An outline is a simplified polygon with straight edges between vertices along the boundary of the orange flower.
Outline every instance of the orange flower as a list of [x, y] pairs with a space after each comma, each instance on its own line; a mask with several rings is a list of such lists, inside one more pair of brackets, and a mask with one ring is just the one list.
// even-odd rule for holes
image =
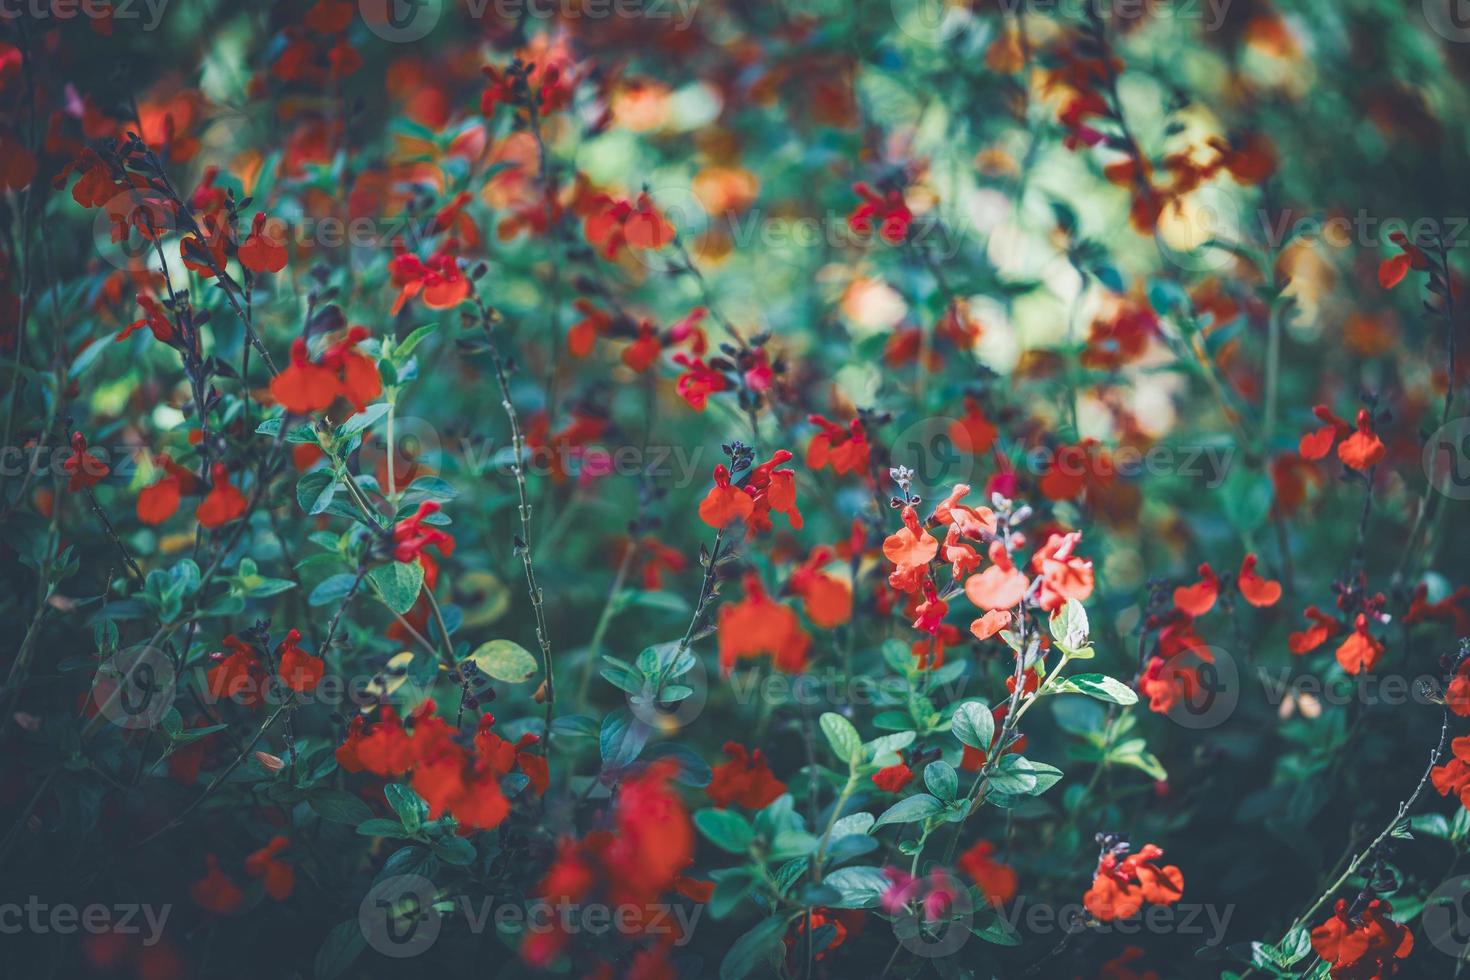
[[1173, 593], [1173, 600], [1177, 609], [1192, 617], [1204, 616], [1213, 607], [1218, 596], [1219, 582], [1209, 563], [1199, 565], [1198, 572], [1202, 580], [1192, 585], [1176, 587]]
[[1383, 899], [1372, 899], [1358, 916], [1353, 916], [1346, 900], [1338, 899], [1333, 916], [1310, 933], [1312, 950], [1331, 967], [1330, 976], [1335, 980], [1351, 980], [1392, 976], [1398, 970], [1397, 961], [1408, 957], [1413, 948], [1413, 932], [1409, 927], [1393, 921], [1390, 917], [1392, 906]]
[[146, 524], [157, 525], [171, 517], [178, 509], [182, 493], [193, 493], [198, 483], [194, 474], [187, 469], [173, 462], [168, 454], [161, 454], [156, 461], [164, 470], [164, 476], [154, 483], [140, 491], [136, 505], [136, 512], [139, 520]]
[[1374, 638], [1368, 630], [1366, 615], [1361, 613], [1356, 617], [1354, 632], [1336, 649], [1336, 657], [1339, 663], [1348, 674], [1353, 675], [1373, 670], [1384, 650], [1383, 644]]
[[1254, 554], [1247, 554], [1243, 560], [1238, 577], [1238, 585], [1247, 602], [1256, 607], [1271, 607], [1281, 598], [1282, 588], [1279, 582], [1265, 579], [1254, 571], [1258, 560]]
[[1013, 608], [1021, 603], [1029, 589], [1029, 582], [1025, 574], [1016, 569], [1003, 544], [999, 540], [991, 542], [988, 554], [993, 565], [978, 574], [970, 576], [964, 584], [966, 596], [979, 608], [992, 611]]
[[1161, 867], [1153, 863], [1165, 853], [1154, 844], [1147, 844], [1135, 854], [1128, 855], [1128, 844], [1117, 844], [1104, 854], [1099, 863], [1092, 887], [1084, 894], [1083, 903], [1088, 912], [1103, 922], [1130, 918], [1139, 913], [1144, 905], [1168, 905], [1176, 903], [1181, 898], [1184, 885], [1183, 875], [1177, 867], [1170, 865]]
[[1378, 464], [1384, 457], [1386, 450], [1381, 440], [1374, 432], [1372, 417], [1367, 409], [1360, 409], [1356, 419], [1356, 431], [1338, 444], [1338, 455], [1344, 464], [1354, 469], [1362, 471], [1370, 469]]
[[1010, 623], [1012, 613], [1005, 609], [996, 609], [987, 612], [981, 617], [973, 621], [970, 626], [970, 630], [977, 640], [986, 640], [1007, 627]]
[[888, 536], [883, 543], [883, 551], [886, 558], [896, 566], [889, 578], [890, 583], [900, 591], [911, 592], [918, 590], [920, 580], [927, 572], [928, 565], [938, 553], [939, 541], [923, 527], [913, 506], [907, 504], [900, 513], [905, 526]]
[[1293, 632], [1288, 635], [1288, 648], [1293, 654], [1302, 655], [1318, 648], [1332, 636], [1341, 631], [1342, 626], [1335, 618], [1323, 612], [1315, 605], [1307, 607], [1303, 615], [1313, 623], [1306, 630]]
[[843, 579], [826, 573], [822, 568], [834, 559], [832, 549], [822, 546], [814, 549], [806, 561], [793, 572], [788, 582], [789, 592], [802, 597], [804, 611], [814, 624], [822, 628], [833, 628], [850, 620], [853, 606], [851, 586]]
[[625, 248], [644, 250], [661, 248], [673, 241], [675, 230], [657, 209], [647, 193], [642, 193], [632, 202], [600, 193], [593, 200], [593, 208], [584, 221], [584, 233], [589, 243], [600, 247], [604, 259], [613, 260]]
[[864, 427], [860, 419], [854, 417], [846, 430], [820, 415], [814, 414], [808, 416], [808, 421], [819, 427], [820, 431], [813, 437], [808, 447], [807, 464], [810, 469], [819, 470], [830, 464], [836, 475], [855, 474], [866, 474], [869, 463], [869, 448]]
[[719, 657], [722, 674], [728, 676], [738, 660], [769, 655], [776, 669], [785, 673], [800, 673], [805, 669], [810, 637], [802, 628], [796, 614], [787, 606], [768, 597], [755, 572], [748, 572], [743, 581], [746, 597], [740, 602], [722, 606], [719, 615]]
[[754, 510], [754, 500], [740, 488], [732, 484], [729, 471], [724, 464], [718, 464], [713, 471], [714, 484], [699, 507], [699, 515], [706, 524], [718, 530], [735, 522], [747, 520]]
[[1045, 544], [1032, 557], [1031, 568], [1042, 576], [1038, 601], [1044, 611], [1051, 612], [1065, 604], [1068, 599], [1086, 600], [1094, 589], [1094, 575], [1092, 562], [1073, 555], [1073, 550], [1081, 539], [1081, 532], [1071, 532], [1066, 534], [1051, 533]]
[[352, 326], [343, 340], [329, 346], [315, 364], [309, 359], [306, 339], [298, 337], [293, 341], [290, 365], [271, 381], [271, 396], [288, 411], [298, 415], [327, 409], [339, 395], [351, 402], [355, 411], [360, 412], [381, 393], [381, 379], [376, 362], [370, 357], [356, 350], [356, 346], [371, 335], [365, 326]]
[[996, 441], [998, 430], [986, 417], [977, 401], [967, 396], [964, 400], [965, 410], [964, 417], [951, 423], [948, 429], [948, 435], [959, 450], [976, 455], [980, 455], [989, 451]]

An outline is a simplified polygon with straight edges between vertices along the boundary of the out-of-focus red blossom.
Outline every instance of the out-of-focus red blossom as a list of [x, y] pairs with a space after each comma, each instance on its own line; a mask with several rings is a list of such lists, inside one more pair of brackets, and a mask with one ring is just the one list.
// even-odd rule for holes
[[325, 663], [323, 659], [308, 653], [300, 648], [301, 632], [291, 628], [276, 652], [279, 677], [288, 688], [299, 693], [309, 692], [319, 684], [325, 672]]
[[1258, 559], [1254, 554], [1247, 554], [1244, 558], [1237, 579], [1238, 587], [1248, 603], [1259, 608], [1265, 608], [1275, 605], [1282, 595], [1282, 588], [1279, 582], [1265, 579], [1255, 571]]
[[1094, 575], [1092, 562], [1075, 555], [1074, 550], [1081, 540], [1081, 531], [1067, 533], [1051, 533], [1044, 545], [1032, 556], [1031, 568], [1040, 575], [1041, 585], [1038, 595], [1038, 601], [1043, 611], [1051, 612], [1062, 606], [1069, 598], [1084, 602], [1091, 594], [1094, 587]]
[[271, 219], [263, 212], [257, 212], [253, 220], [250, 233], [238, 248], [237, 257], [244, 267], [258, 274], [279, 272], [285, 267], [288, 257], [283, 224], [279, 219]]
[[1309, 605], [1304, 612], [1304, 616], [1311, 624], [1304, 630], [1291, 632], [1288, 636], [1288, 649], [1294, 654], [1303, 655], [1312, 651], [1323, 645], [1327, 640], [1343, 630], [1342, 624], [1334, 617], [1324, 612], [1314, 605]]
[[785, 673], [797, 674], [805, 670], [811, 639], [802, 627], [796, 614], [791, 608], [770, 598], [754, 571], [747, 573], [743, 580], [745, 596], [743, 600], [721, 606], [718, 619], [719, 658], [722, 675], [729, 676], [738, 660], [769, 655], [775, 668]]
[[761, 750], [751, 751], [737, 742], [727, 740], [722, 749], [729, 761], [713, 768], [711, 780], [706, 791], [713, 805], [718, 808], [727, 808], [733, 804], [752, 810], [763, 809], [786, 791], [786, 785], [773, 775]]
[[626, 249], [647, 250], [663, 248], [674, 240], [675, 230], [653, 203], [648, 194], [642, 192], [632, 201], [604, 194], [595, 196], [592, 210], [584, 220], [583, 230], [588, 243], [599, 248], [604, 259], [613, 260]]
[[1145, 958], [1145, 951], [1137, 946], [1128, 946], [1116, 957], [1103, 963], [1099, 966], [1096, 980], [1159, 980], [1159, 974], [1152, 969], [1138, 970], [1134, 965]]
[[1318, 405], [1312, 411], [1326, 425], [1302, 436], [1298, 449], [1300, 456], [1308, 461], [1322, 459], [1336, 441], [1338, 458], [1353, 470], [1366, 471], [1377, 465], [1386, 454], [1386, 448], [1374, 430], [1372, 415], [1365, 409], [1359, 409], [1355, 427], [1336, 416], [1324, 405]]
[[876, 222], [878, 235], [889, 244], [897, 245], [906, 240], [914, 217], [906, 203], [901, 191], [893, 189], [880, 193], [865, 182], [853, 183], [852, 190], [861, 200], [848, 217], [849, 228], [861, 235], [871, 234]]
[[812, 551], [805, 562], [792, 572], [787, 584], [789, 591], [803, 599], [803, 608], [811, 622], [820, 628], [831, 629], [851, 620], [853, 605], [852, 587], [847, 581], [823, 570], [834, 558], [834, 550], [820, 545]]
[[431, 546], [437, 548], [443, 556], [452, 554], [455, 544], [453, 537], [446, 532], [425, 525], [427, 518], [442, 509], [436, 501], [426, 500], [420, 503], [413, 514], [398, 521], [394, 526], [392, 534], [394, 544], [393, 555], [395, 561], [407, 563], [417, 560], [422, 556], [424, 549]]
[[381, 379], [376, 361], [355, 348], [371, 335], [366, 327], [352, 326], [342, 340], [328, 346], [317, 361], [310, 360], [306, 339], [298, 337], [293, 341], [290, 365], [270, 381], [271, 396], [288, 411], [298, 415], [327, 409], [339, 396], [349, 401], [356, 412], [361, 412], [382, 393]]
[[1398, 285], [1411, 269], [1418, 271], [1428, 271], [1431, 267], [1427, 254], [1401, 231], [1392, 231], [1389, 236], [1391, 241], [1398, 246], [1401, 252], [1381, 262], [1378, 271], [1378, 279], [1382, 288], [1391, 289]]
[[812, 414], [807, 419], [820, 430], [809, 443], [806, 460], [807, 466], [813, 470], [820, 470], [830, 465], [836, 475], [866, 474], [869, 466], [869, 447], [865, 430], [860, 419], [853, 418], [846, 429], [820, 415]]
[[980, 455], [989, 452], [994, 445], [998, 435], [998, 429], [988, 418], [980, 405], [974, 398], [966, 397], [964, 401], [964, 415], [959, 419], [953, 421], [948, 428], [948, 434], [957, 449], [976, 455]]
[[811, 910], [810, 916], [800, 916], [795, 919], [792, 930], [783, 939], [787, 949], [789, 962], [805, 949], [805, 935], [809, 929], [814, 933], [826, 927], [831, 927], [832, 935], [814, 955], [815, 960], [820, 961], [843, 945], [850, 936], [860, 934], [865, 923], [866, 914], [863, 910], [849, 909], [835, 909], [818, 907]]
[[1355, 915], [1345, 899], [1338, 899], [1332, 917], [1311, 930], [1310, 939], [1313, 952], [1331, 967], [1330, 976], [1335, 980], [1371, 980], [1394, 975], [1398, 969], [1398, 960], [1407, 959], [1413, 948], [1413, 933], [1411, 928], [1391, 920], [1392, 906], [1387, 900], [1373, 899]]
[[206, 873], [204, 877], [192, 883], [190, 887], [190, 894], [196, 904], [207, 911], [221, 915], [229, 915], [241, 910], [245, 901], [245, 895], [238, 885], [220, 869], [217, 857], [212, 853], [206, 855]]
[[211, 468], [211, 488], [196, 510], [196, 517], [202, 527], [209, 528], [218, 527], [238, 519], [244, 514], [248, 505], [245, 497], [230, 481], [229, 472], [223, 463], [215, 463]]
[[1370, 672], [1375, 668], [1384, 650], [1384, 644], [1371, 635], [1368, 625], [1368, 616], [1360, 612], [1355, 619], [1353, 630], [1336, 651], [1336, 660], [1349, 675]]
[[144, 315], [126, 326], [114, 336], [116, 341], [122, 341], [146, 325], [154, 337], [161, 342], [170, 343], [174, 336], [174, 329], [162, 307], [148, 294], [137, 294], [137, 304], [144, 310]]
[[68, 491], [73, 492], [95, 486], [110, 473], [110, 468], [102, 459], [89, 451], [86, 438], [79, 432], [74, 432], [69, 442], [73, 453], [62, 462], [63, 471], [68, 475]]
[[1013, 868], [994, 860], [994, 845], [989, 841], [982, 839], [958, 857], [957, 866], [977, 884], [988, 902], [993, 906], [999, 906], [1011, 900], [1016, 893], [1019, 878]]
[[1461, 637], [1470, 636], [1470, 615], [1463, 606], [1470, 598], [1470, 586], [1461, 586], [1437, 602], [1428, 602], [1428, 585], [1421, 583], [1412, 594], [1410, 608], [1404, 619], [1405, 624], [1438, 621], [1453, 622], [1455, 634]]
[[395, 245], [396, 254], [389, 264], [391, 283], [400, 290], [389, 315], [396, 316], [410, 298], [421, 297], [425, 306], [431, 309], [451, 309], [466, 301], [470, 294], [470, 283], [459, 268], [457, 256], [458, 242], [451, 237], [426, 260], [422, 260], [399, 244]]
[[244, 862], [245, 872], [252, 877], [262, 878], [266, 893], [274, 900], [283, 901], [290, 896], [294, 888], [294, 867], [277, 856], [289, 847], [289, 839], [278, 835], [260, 849], [249, 855]]
[[206, 675], [207, 687], [211, 698], [218, 700], [233, 700], [247, 707], [256, 707], [264, 703], [266, 680], [264, 668], [255, 650], [251, 645], [232, 634], [225, 637], [222, 642], [225, 650], [211, 654], [215, 664]]
[[[581, 840], [565, 839], [559, 845], [557, 857], [535, 891], [539, 897], [550, 902], [579, 904], [592, 900], [603, 900], [610, 906], [632, 906], [644, 911], [653, 907], [670, 891], [702, 893], [690, 888], [682, 873], [693, 860], [694, 832], [683, 802], [669, 784], [678, 767], [672, 760], [662, 760], [621, 782], [611, 829], [591, 832]], [[559, 921], [553, 929], [528, 931], [521, 948], [521, 957], [532, 967], [546, 968], [556, 960], [571, 939]], [[651, 957], [639, 967], [649, 976], [664, 976], [666, 945], [657, 942], [643, 951]], [[635, 932], [652, 927], [655, 923], [638, 920], [627, 923]]]
[[1091, 888], [1082, 896], [1085, 909], [1102, 922], [1131, 918], [1139, 913], [1145, 904], [1165, 906], [1174, 904], [1182, 898], [1184, 879], [1179, 867], [1171, 865], [1160, 866], [1155, 862], [1165, 853], [1154, 844], [1146, 844], [1135, 853], [1127, 854], [1127, 844], [1109, 851], [1101, 857]]
[[676, 391], [697, 411], [703, 411], [711, 394], [731, 389], [731, 383], [725, 374], [712, 368], [700, 357], [680, 352], [673, 356], [674, 363], [686, 369], [676, 380]]
[[1191, 585], [1176, 587], [1173, 592], [1173, 600], [1177, 609], [1192, 617], [1203, 616], [1213, 608], [1219, 593], [1219, 580], [1208, 563], [1202, 563], [1197, 570], [1201, 580]]

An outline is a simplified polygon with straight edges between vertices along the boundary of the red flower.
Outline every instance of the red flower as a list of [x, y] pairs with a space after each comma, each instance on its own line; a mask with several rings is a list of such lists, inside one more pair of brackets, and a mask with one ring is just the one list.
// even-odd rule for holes
[[1293, 654], [1302, 655], [1318, 648], [1332, 636], [1341, 631], [1342, 626], [1334, 617], [1321, 611], [1317, 606], [1308, 606], [1303, 615], [1313, 624], [1305, 630], [1292, 632], [1288, 636], [1288, 648]]
[[279, 219], [267, 219], [265, 212], [257, 212], [253, 220], [250, 234], [239, 247], [237, 256], [242, 266], [258, 274], [280, 272], [287, 263], [287, 250], [284, 239], [284, 229]]
[[1165, 853], [1154, 844], [1146, 844], [1136, 854], [1128, 855], [1126, 843], [1105, 853], [1099, 863], [1092, 887], [1084, 894], [1083, 903], [1088, 912], [1103, 922], [1131, 918], [1146, 905], [1170, 905], [1180, 900], [1184, 886], [1183, 875], [1176, 866], [1169, 865], [1161, 867], [1154, 862]]
[[806, 462], [810, 469], [819, 470], [830, 465], [836, 475], [854, 474], [866, 474], [869, 463], [869, 448], [864, 427], [860, 419], [854, 418], [846, 430], [822, 416], [814, 414], [808, 416], [808, 421], [821, 429], [809, 443]]
[[1409, 240], [1403, 232], [1395, 231], [1388, 236], [1402, 250], [1402, 254], [1393, 256], [1381, 262], [1378, 271], [1378, 278], [1382, 288], [1391, 289], [1403, 280], [1410, 268], [1420, 271], [1426, 271], [1431, 267], [1427, 255], [1421, 248]]
[[1010, 611], [1002, 609], [987, 611], [983, 616], [973, 621], [970, 626], [970, 630], [977, 640], [984, 640], [988, 639], [1007, 627], [1010, 623], [1012, 615]]
[[701, 357], [678, 353], [673, 356], [673, 362], [687, 369], [676, 381], [676, 391], [697, 411], [703, 411], [710, 394], [731, 389], [730, 380], [722, 373], [707, 366]]
[[1238, 586], [1247, 602], [1256, 607], [1270, 607], [1280, 600], [1282, 592], [1281, 584], [1273, 580], [1267, 580], [1255, 572], [1257, 557], [1253, 554], [1247, 554], [1243, 560], [1238, 577]]
[[878, 233], [885, 241], [895, 245], [902, 243], [907, 237], [914, 217], [899, 190], [889, 190], [881, 195], [865, 182], [857, 182], [851, 189], [863, 199], [850, 214], [848, 220], [849, 226], [854, 232], [865, 235], [871, 233], [874, 221], [879, 223]]
[[1177, 609], [1192, 617], [1203, 616], [1212, 609], [1217, 599], [1219, 588], [1219, 581], [1209, 564], [1200, 564], [1198, 570], [1201, 580], [1193, 585], [1176, 587], [1173, 593], [1173, 600]]
[[370, 357], [356, 350], [356, 346], [371, 335], [365, 326], [352, 326], [342, 340], [329, 346], [315, 364], [309, 359], [307, 341], [299, 337], [293, 340], [290, 365], [271, 381], [271, 396], [289, 412], [302, 415], [325, 409], [339, 396], [351, 402], [355, 411], [360, 412], [381, 393], [381, 378], [376, 362]]
[[276, 651], [279, 675], [288, 688], [299, 693], [310, 691], [320, 683], [325, 671], [325, 664], [323, 659], [306, 652], [298, 646], [302, 633], [292, 628]]
[[[1436, 791], [1443, 796], [1454, 795], [1465, 809], [1470, 810], [1470, 736], [1460, 736], [1451, 741], [1452, 757], [1444, 764], [1434, 767], [1431, 771], [1431, 781]], [[1463, 710], [1456, 714], [1466, 714]]]
[[748, 572], [743, 581], [746, 596], [741, 602], [722, 605], [718, 618], [719, 658], [722, 674], [728, 676], [738, 660], [769, 655], [776, 669], [786, 673], [800, 673], [804, 670], [811, 640], [791, 608], [770, 598], [754, 572]]
[[727, 741], [722, 748], [729, 761], [715, 767], [706, 792], [714, 806], [723, 809], [735, 804], [753, 810], [763, 809], [786, 791], [786, 784], [775, 778], [760, 750], [748, 751], [745, 746], [733, 741]]
[[981, 609], [990, 610], [1010, 609], [1020, 604], [1029, 588], [1029, 581], [1025, 574], [1016, 569], [1002, 542], [995, 540], [989, 546], [989, 555], [992, 565], [978, 574], [970, 576], [965, 583], [965, 592], [970, 601]]
[[1367, 616], [1360, 612], [1355, 621], [1354, 630], [1349, 636], [1336, 650], [1336, 657], [1339, 663], [1348, 674], [1353, 675], [1373, 670], [1384, 650], [1383, 644], [1374, 638], [1369, 631]]
[[157, 525], [171, 517], [178, 509], [182, 494], [194, 492], [197, 482], [194, 473], [173, 462], [168, 454], [161, 454], [156, 461], [164, 469], [164, 474], [159, 480], [140, 491], [136, 505], [136, 512], [139, 520], [146, 524]]
[[1331, 967], [1330, 976], [1335, 980], [1369, 980], [1397, 973], [1397, 961], [1408, 957], [1413, 947], [1412, 929], [1391, 920], [1392, 906], [1385, 900], [1373, 899], [1358, 916], [1352, 915], [1345, 899], [1338, 899], [1333, 916], [1311, 931], [1312, 950]]
[[70, 442], [72, 453], [63, 463], [63, 471], [68, 474], [68, 490], [74, 492], [85, 487], [89, 488], [99, 483], [110, 471], [108, 465], [99, 458], [88, 451], [88, 444], [86, 439], [79, 431], [72, 435]]
[[264, 702], [266, 682], [265, 672], [255, 651], [251, 646], [233, 635], [227, 635], [222, 643], [229, 653], [219, 651], [210, 656], [217, 663], [207, 674], [207, 687], [212, 699], [233, 699], [247, 707], [256, 707]]
[[215, 463], [211, 470], [211, 489], [196, 510], [196, 518], [204, 528], [214, 528], [233, 521], [241, 517], [247, 509], [247, 501], [237, 488], [230, 483], [228, 471], [222, 463]]
[[208, 911], [223, 915], [233, 914], [243, 906], [245, 898], [243, 891], [227, 876], [220, 870], [217, 857], [209, 853], [206, 857], [207, 872], [205, 877], [192, 883], [190, 887], [190, 895], [198, 905]]
[[601, 194], [594, 198], [591, 211], [584, 220], [584, 234], [590, 244], [600, 246], [603, 257], [612, 261], [625, 248], [645, 250], [662, 248], [674, 240], [675, 230], [658, 210], [646, 193], [640, 193], [634, 202]]
[[1300, 455], [1307, 460], [1322, 459], [1338, 438], [1338, 456], [1345, 465], [1361, 471], [1370, 469], [1383, 459], [1386, 450], [1380, 438], [1375, 434], [1371, 414], [1365, 409], [1360, 409], [1356, 419], [1356, 431], [1343, 420], [1337, 417], [1324, 405], [1317, 405], [1313, 411], [1327, 425], [1301, 437], [1298, 449]]
[[787, 583], [788, 591], [803, 598], [803, 607], [809, 619], [818, 627], [830, 629], [849, 621], [852, 614], [853, 602], [851, 586], [846, 580], [826, 573], [823, 569], [833, 558], [832, 549], [823, 546], [814, 549], [806, 561], [793, 572]]
[[906, 504], [901, 513], [904, 527], [886, 537], [883, 546], [884, 556], [896, 566], [888, 580], [895, 588], [905, 592], [918, 591], [921, 579], [927, 574], [929, 563], [938, 555], [939, 541], [923, 527], [913, 506]]
[[454, 538], [447, 533], [431, 527], [424, 527], [426, 518], [442, 509], [436, 501], [426, 500], [420, 503], [414, 514], [397, 522], [393, 530], [394, 549], [393, 556], [396, 561], [409, 562], [418, 559], [426, 547], [433, 546], [446, 556], [452, 554], [454, 547]]
[[1016, 872], [1011, 868], [992, 859], [994, 847], [990, 841], [982, 840], [958, 857], [957, 865], [975, 882], [992, 906], [998, 906], [1012, 899], [1016, 893], [1018, 880]]
[[751, 496], [732, 483], [728, 468], [723, 464], [718, 464], [712, 473], [715, 483], [699, 506], [699, 515], [706, 524], [717, 529], [723, 528], [735, 522], [747, 520], [754, 511], [754, 502]]
[[582, 358], [588, 356], [594, 348], [597, 337], [606, 333], [614, 321], [611, 315], [599, 309], [583, 297], [574, 301], [574, 307], [583, 314], [582, 319], [573, 324], [568, 333], [567, 338], [568, 351], [573, 357]]
[[1031, 568], [1040, 574], [1041, 584], [1038, 600], [1043, 611], [1051, 612], [1062, 606], [1069, 598], [1084, 602], [1091, 594], [1094, 587], [1094, 575], [1092, 562], [1073, 555], [1073, 550], [1081, 539], [1081, 532], [1074, 531], [1066, 534], [1052, 533], [1042, 547], [1032, 557]]
[[[710, 490], [699, 509], [702, 520], [711, 527], [723, 528], [739, 520], [744, 521], [750, 534], [771, 529], [770, 512], [775, 511], [785, 515], [793, 528], [801, 529], [803, 521], [795, 500], [795, 475], [793, 470], [778, 468], [793, 457], [788, 450], [777, 450], [769, 460], [751, 469], [739, 487], [732, 485], [729, 472], [722, 463], [714, 469], [715, 487]], [[747, 502], [739, 501], [740, 496], [747, 498]]]
[[275, 901], [282, 901], [290, 896], [294, 888], [294, 868], [276, 856], [290, 845], [286, 837], [278, 835], [262, 848], [249, 855], [244, 862], [244, 869], [249, 876], [263, 878], [266, 893]]
[[985, 415], [978, 402], [969, 396], [964, 399], [965, 411], [964, 417], [951, 423], [948, 429], [948, 434], [957, 449], [977, 456], [990, 451], [996, 440], [998, 431]]
[[871, 777], [873, 783], [879, 790], [889, 793], [898, 793], [912, 781], [914, 774], [906, 764], [901, 762], [881, 769]]
[[460, 271], [455, 253], [456, 243], [451, 239], [427, 260], [421, 260], [411, 253], [402, 250], [390, 261], [389, 268], [392, 284], [399, 289], [399, 294], [389, 313], [395, 317], [407, 301], [421, 294], [425, 305], [431, 309], [450, 309], [467, 300], [470, 294], [470, 282]]
[[162, 307], [148, 294], [138, 294], [136, 298], [138, 305], [144, 310], [144, 316], [128, 325], [115, 336], [115, 341], [123, 340], [145, 325], [149, 328], [154, 337], [161, 342], [168, 343], [173, 339], [174, 329]]

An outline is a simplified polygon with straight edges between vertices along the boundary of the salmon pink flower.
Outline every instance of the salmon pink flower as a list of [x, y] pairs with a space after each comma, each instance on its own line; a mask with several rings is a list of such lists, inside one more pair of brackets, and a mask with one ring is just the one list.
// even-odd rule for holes
[[979, 608], [989, 610], [1011, 609], [1020, 604], [1025, 597], [1029, 588], [1029, 581], [1024, 573], [1016, 569], [1003, 543], [997, 539], [989, 546], [989, 555], [992, 565], [981, 572], [968, 578], [964, 586], [967, 597]]
[[1073, 551], [1081, 539], [1081, 531], [1064, 534], [1052, 533], [1045, 544], [1033, 556], [1031, 568], [1040, 574], [1041, 584], [1038, 600], [1043, 611], [1051, 612], [1062, 606], [1069, 598], [1084, 602], [1091, 594], [1094, 587], [1094, 575], [1092, 562], [1073, 555]]

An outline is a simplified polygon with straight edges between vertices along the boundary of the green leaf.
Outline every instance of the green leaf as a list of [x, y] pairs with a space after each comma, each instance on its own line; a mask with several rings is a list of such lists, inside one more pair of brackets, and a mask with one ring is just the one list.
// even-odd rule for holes
[[737, 813], [729, 810], [707, 808], [697, 811], [694, 815], [694, 823], [703, 835], [717, 846], [731, 853], [742, 854], [748, 851], [754, 837], [754, 829], [746, 819]]
[[530, 679], [538, 670], [537, 661], [531, 653], [515, 642], [505, 639], [490, 640], [480, 646], [468, 657], [482, 672], [498, 680], [513, 683], [521, 683]]
[[361, 823], [355, 830], [360, 835], [374, 837], [383, 837], [399, 839], [413, 839], [413, 834], [407, 832], [400, 821], [383, 818], [374, 818]]
[[353, 574], [342, 573], [328, 578], [317, 585], [311, 592], [308, 602], [313, 607], [325, 605], [340, 601], [350, 592], [356, 578]]
[[972, 748], [988, 751], [994, 738], [995, 730], [994, 718], [988, 706], [979, 701], [971, 700], [959, 704], [952, 720], [952, 732], [961, 743]]
[[1038, 784], [1038, 778], [1034, 768], [1028, 760], [1014, 755], [1008, 755], [1003, 758], [989, 778], [990, 788], [995, 792], [1014, 796], [1028, 795], [1035, 791]]
[[367, 577], [377, 589], [382, 599], [389, 608], [400, 614], [406, 614], [413, 606], [417, 600], [423, 584], [424, 572], [419, 562], [395, 562], [371, 569]]
[[361, 924], [356, 917], [337, 924], [329, 933], [316, 954], [314, 962], [314, 975], [317, 980], [333, 980], [349, 968], [367, 945]]
[[890, 824], [910, 823], [925, 819], [943, 810], [944, 806], [939, 799], [928, 794], [922, 793], [899, 801], [891, 806], [878, 818], [873, 827], [875, 829]]
[[387, 402], [380, 402], [366, 407], [363, 411], [352, 416], [338, 428], [337, 433], [338, 437], [345, 437], [361, 432], [387, 414], [390, 406]]
[[849, 909], [869, 908], [878, 905], [881, 896], [892, 884], [880, 868], [869, 866], [849, 866], [832, 872], [824, 877], [824, 883], [837, 889], [842, 895], [842, 900], [835, 907]]
[[936, 760], [925, 767], [923, 775], [926, 786], [934, 796], [947, 803], [955, 799], [958, 792], [958, 775], [953, 766], [942, 760]]
[[1080, 650], [1087, 645], [1089, 634], [1089, 621], [1084, 607], [1078, 600], [1069, 598], [1064, 605], [1055, 610], [1049, 619], [1049, 627], [1052, 638], [1064, 652]]
[[855, 727], [844, 717], [831, 711], [820, 716], [820, 726], [836, 756], [853, 767], [860, 758], [862, 747], [862, 740]]
[[314, 470], [302, 476], [297, 482], [296, 493], [299, 505], [309, 516], [323, 513], [331, 504], [338, 485], [336, 478], [329, 470]]
[[401, 784], [389, 783], [384, 788], [384, 794], [388, 802], [398, 816], [404, 828], [410, 832], [418, 830], [428, 818], [428, 804], [409, 787]]
[[709, 905], [710, 914], [716, 919], [722, 919], [732, 911], [755, 887], [756, 879], [743, 869], [733, 869], [718, 879], [710, 898]]
[[605, 717], [599, 733], [599, 743], [602, 760], [605, 768], [618, 769], [624, 768], [637, 759], [648, 739], [650, 732], [649, 727], [625, 710], [619, 710]]
[[720, 980], [743, 980], [765, 962], [780, 946], [780, 941], [786, 930], [789, 919], [786, 915], [775, 915], [764, 920], [736, 940], [724, 957], [720, 967]]
[[1080, 693], [1096, 699], [1121, 705], [1130, 705], [1136, 703], [1138, 699], [1137, 693], [1116, 679], [1100, 674], [1079, 674], [1064, 680], [1057, 688], [1058, 693]]
[[372, 811], [361, 799], [343, 790], [331, 789], [314, 790], [307, 798], [310, 808], [326, 821], [356, 826], [372, 818]]

